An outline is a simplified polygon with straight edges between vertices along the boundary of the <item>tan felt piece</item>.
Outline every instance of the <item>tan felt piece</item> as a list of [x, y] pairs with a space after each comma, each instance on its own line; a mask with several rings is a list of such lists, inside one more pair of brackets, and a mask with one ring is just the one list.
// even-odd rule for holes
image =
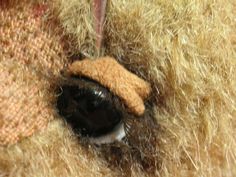
[[95, 60], [87, 59], [80, 61], [76, 61], [69, 66], [69, 73], [72, 74], [85, 76], [90, 78], [98, 82], [102, 85], [106, 87], [115, 94], [122, 99], [130, 111], [136, 115], [143, 115], [145, 108], [144, 103], [144, 99], [146, 99], [151, 92], [151, 88], [149, 83], [140, 78], [134, 74], [130, 72], [117, 62], [114, 58], [108, 57], [103, 57]]

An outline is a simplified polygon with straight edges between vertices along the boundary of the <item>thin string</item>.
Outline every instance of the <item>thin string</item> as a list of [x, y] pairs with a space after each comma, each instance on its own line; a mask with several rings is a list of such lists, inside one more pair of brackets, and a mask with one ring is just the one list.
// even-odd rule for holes
[[103, 38], [103, 31], [104, 23], [106, 8], [107, 0], [93, 0], [93, 11], [94, 23], [94, 27], [96, 34], [96, 48], [98, 55], [99, 57], [101, 53], [102, 42]]

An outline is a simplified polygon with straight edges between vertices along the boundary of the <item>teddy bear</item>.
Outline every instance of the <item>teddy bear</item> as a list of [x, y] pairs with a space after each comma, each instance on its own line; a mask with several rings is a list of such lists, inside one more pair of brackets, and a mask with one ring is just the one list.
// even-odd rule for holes
[[[94, 12], [96, 0], [0, 0], [0, 155], [0, 176], [130, 176], [236, 176], [236, 142], [235, 138], [236, 94], [236, 42], [235, 38], [236, 20], [236, 4], [233, 0], [219, 1], [161, 0], [99, 1], [104, 3], [102, 24], [96, 28], [96, 16]], [[85, 109], [82, 101], [92, 100], [94, 104], [104, 108], [101, 112], [90, 116], [97, 123], [86, 124], [90, 118], [85, 116], [76, 124], [77, 117], [72, 121], [67, 120], [74, 103], [64, 109], [74, 87], [81, 84], [85, 87], [77, 92], [81, 109]], [[114, 129], [119, 121], [109, 119], [115, 115], [122, 117], [122, 137], [114, 136]], [[101, 57], [116, 69], [105, 70], [102, 77], [97, 77], [106, 66]], [[111, 133], [107, 141], [108, 135], [96, 137], [94, 133], [104, 134], [105, 129]], [[129, 76], [117, 83], [118, 78], [123, 78], [124, 72]], [[131, 83], [133, 90], [122, 89]], [[101, 80], [106, 76], [112, 78], [109, 82]], [[93, 65], [96, 61], [102, 62], [96, 71], [97, 64]], [[138, 82], [138, 87], [133, 87], [134, 79]], [[89, 78], [77, 76], [81, 73]], [[115, 87], [109, 83], [116, 83]]]

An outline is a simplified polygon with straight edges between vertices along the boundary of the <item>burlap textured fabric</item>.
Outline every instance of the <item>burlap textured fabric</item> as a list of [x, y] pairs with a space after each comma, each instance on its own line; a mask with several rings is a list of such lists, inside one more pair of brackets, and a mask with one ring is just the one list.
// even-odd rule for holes
[[39, 6], [38, 4], [30, 3], [18, 2], [18, 4], [11, 5], [7, 4], [0, 4], [0, 92], [0, 145], [10, 144], [15, 143], [23, 137], [26, 137], [32, 134], [36, 131], [44, 128], [54, 115], [55, 109], [53, 109], [54, 99], [53, 93], [54, 89], [54, 82], [50, 79], [55, 79], [65, 64], [66, 59], [62, 52], [62, 47], [58, 38], [50, 32], [45, 29], [43, 19], [47, 10], [46, 6]]

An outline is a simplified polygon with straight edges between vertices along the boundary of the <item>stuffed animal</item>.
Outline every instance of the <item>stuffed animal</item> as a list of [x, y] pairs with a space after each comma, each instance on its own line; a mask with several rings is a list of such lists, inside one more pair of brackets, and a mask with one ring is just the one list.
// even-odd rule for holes
[[0, 169], [0, 176], [149, 176], [236, 176], [236, 141], [235, 137], [236, 123], [236, 37], [236, 3], [232, 0], [221, 1], [159, 0], [102, 1], [96, 0], [0, 0]]

